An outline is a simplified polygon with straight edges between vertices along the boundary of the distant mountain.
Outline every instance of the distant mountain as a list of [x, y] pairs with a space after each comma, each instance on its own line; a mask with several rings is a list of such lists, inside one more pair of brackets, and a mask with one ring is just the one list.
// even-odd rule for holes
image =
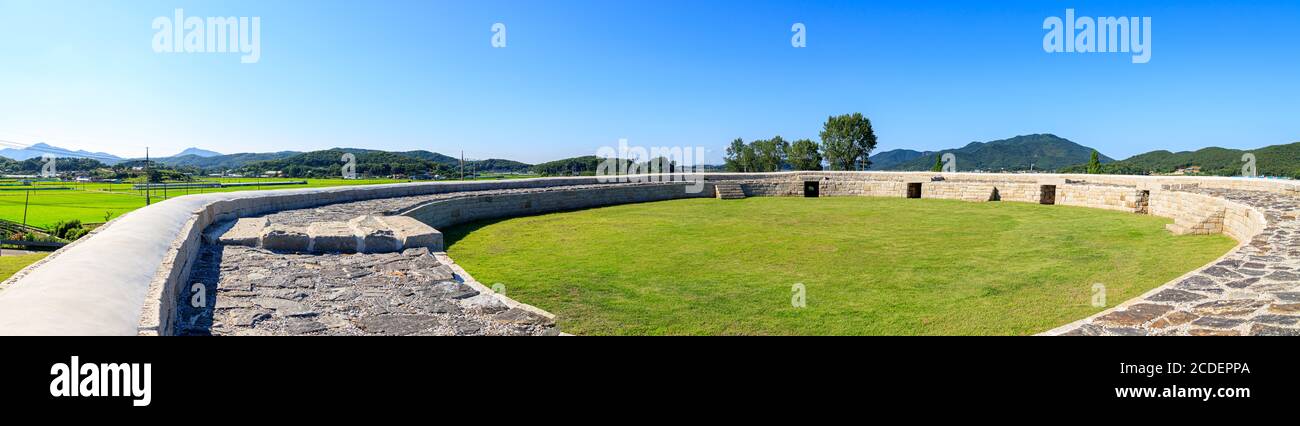
[[[500, 159], [472, 160], [467, 159], [465, 163], [467, 170], [471, 169], [477, 172], [510, 173], [520, 173], [529, 171], [532, 165], [516, 161]], [[438, 153], [421, 150], [395, 153], [429, 161], [455, 168], [460, 167], [460, 159], [458, 158]]]
[[172, 157], [179, 157], [187, 155], [195, 155], [201, 157], [214, 157], [223, 155], [223, 154], [213, 151], [202, 149], [195, 147], [190, 147], [175, 155]]
[[74, 151], [63, 148], [53, 146], [43, 143], [37, 143], [24, 148], [10, 148], [0, 149], [0, 156], [11, 159], [21, 161], [33, 158], [38, 158], [46, 154], [51, 154], [59, 158], [80, 158], [93, 159], [109, 165], [115, 164], [122, 161], [123, 159], [108, 153], [79, 150]]
[[251, 162], [237, 169], [242, 174], [258, 174], [268, 171], [280, 171], [285, 177], [308, 178], [340, 177], [344, 163], [340, 160], [346, 154], [353, 154], [356, 160], [355, 171], [358, 175], [369, 176], [385, 176], [395, 174], [416, 175], [420, 174], [439, 175], [451, 175], [452, 169], [443, 164], [397, 153], [375, 150], [348, 148], [333, 148], [335, 149], [299, 153], [283, 158]]
[[[1088, 162], [1093, 149], [1050, 134], [1034, 134], [1013, 137], [1008, 139], [986, 142], [972, 142], [962, 148], [943, 150], [921, 156], [890, 167], [880, 169], [911, 171], [921, 171], [930, 170], [935, 163], [936, 157], [948, 153], [953, 153], [956, 157], [957, 171], [1014, 171], [1029, 170], [1032, 164], [1033, 170], [1052, 171], [1070, 166]], [[1104, 163], [1113, 162], [1111, 158], [1102, 155], [1098, 158]]]
[[192, 167], [205, 170], [220, 171], [242, 167], [254, 162], [280, 159], [299, 154], [301, 152], [289, 151], [267, 153], [242, 153], [204, 157], [194, 154], [182, 155], [155, 159], [151, 159], [156, 163], [172, 167]]
[[[1242, 150], [1217, 147], [1209, 147], [1194, 151], [1171, 152], [1164, 150], [1153, 151], [1136, 155], [1126, 159], [1103, 165], [1103, 173], [1118, 174], [1163, 174], [1194, 166], [1200, 167], [1201, 174], [1225, 176], [1240, 175], [1243, 164], [1242, 157], [1248, 153], [1254, 154], [1257, 174], [1263, 176], [1300, 177], [1300, 141], [1289, 144], [1275, 145], [1249, 150]], [[1085, 169], [1081, 164], [1062, 170], [1070, 172], [1078, 172]]]
[[870, 163], [869, 170], [887, 170], [892, 167], [923, 156], [934, 153], [930, 151], [918, 151], [907, 149], [894, 149], [896, 150], [885, 151], [869, 156]]
[[399, 154], [447, 165], [459, 165], [460, 159], [455, 157], [433, 152], [422, 150], [415, 150], [417, 151], [396, 152]]

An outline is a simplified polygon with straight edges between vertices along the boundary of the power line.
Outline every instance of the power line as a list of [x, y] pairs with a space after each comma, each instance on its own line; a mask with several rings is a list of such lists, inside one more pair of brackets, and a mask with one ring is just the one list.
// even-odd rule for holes
[[127, 160], [116, 156], [86, 152], [79, 152], [58, 148], [39, 147], [32, 145], [27, 145], [17, 142], [0, 139], [0, 146], [17, 149], [34, 151], [44, 153], [61, 155], [65, 157], [78, 158], [86, 158], [104, 161], [104, 160], [118, 162], [128, 161]]

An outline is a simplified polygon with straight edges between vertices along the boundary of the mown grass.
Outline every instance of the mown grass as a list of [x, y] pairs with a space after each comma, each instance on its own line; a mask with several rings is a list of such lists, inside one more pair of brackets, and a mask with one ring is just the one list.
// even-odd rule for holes
[[[557, 314], [562, 331], [586, 335], [841, 335], [1023, 335], [1044, 331], [1102, 310], [1091, 305], [1094, 283], [1104, 284], [1108, 308], [1211, 261], [1232, 248], [1236, 242], [1222, 235], [1175, 236], [1162, 229], [1167, 219], [1095, 209], [1005, 202], [995, 203], [855, 197], [806, 199], [773, 197], [737, 200], [693, 199], [628, 205], [469, 224], [446, 230], [450, 255], [482, 283], [502, 283], [511, 297]], [[806, 308], [792, 307], [795, 283], [806, 288]]]
[[29, 265], [46, 257], [50, 253], [32, 253], [34, 254], [12, 255], [6, 255], [0, 256], [0, 281], [7, 279], [22, 269]]

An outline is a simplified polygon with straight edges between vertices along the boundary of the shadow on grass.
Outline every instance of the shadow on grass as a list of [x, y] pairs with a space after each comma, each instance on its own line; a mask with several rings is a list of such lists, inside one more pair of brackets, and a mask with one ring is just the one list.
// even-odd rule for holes
[[447, 251], [459, 241], [473, 232], [488, 226], [512, 219], [517, 217], [502, 217], [504, 218], [485, 219], [477, 220], [452, 226], [446, 229], [440, 230], [443, 234], [444, 244], [444, 251]]

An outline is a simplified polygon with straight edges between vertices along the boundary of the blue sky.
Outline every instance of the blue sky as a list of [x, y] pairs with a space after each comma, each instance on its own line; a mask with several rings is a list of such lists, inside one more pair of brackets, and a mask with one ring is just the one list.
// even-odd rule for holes
[[[713, 163], [731, 138], [816, 138], [827, 115], [861, 111], [873, 120], [881, 150], [903, 148], [933, 150], [1030, 133], [1055, 133], [1118, 158], [1155, 149], [1185, 150], [1211, 146], [1246, 148], [1300, 141], [1300, 2], [1133, 1], [900, 1], [896, 2], [798, 1], [457, 1], [0, 1], [0, 139], [140, 157], [147, 145], [155, 155], [169, 155], [192, 145], [227, 153], [322, 149], [340, 146], [395, 150], [422, 149], [477, 158], [498, 157], [534, 162], [592, 153], [625, 137], [634, 146], [705, 146]], [[1043, 51], [1043, 18], [1063, 15], [1068, 7], [1081, 16], [1151, 16], [1153, 51], [1149, 64], [1132, 64], [1128, 54], [1050, 54]], [[241, 65], [238, 54], [154, 53], [152, 19], [172, 15], [178, 7], [188, 16], [261, 17], [261, 60]], [[807, 26], [807, 48], [792, 48], [790, 26], [797, 21]], [[507, 48], [491, 47], [491, 25], [507, 24]]]

